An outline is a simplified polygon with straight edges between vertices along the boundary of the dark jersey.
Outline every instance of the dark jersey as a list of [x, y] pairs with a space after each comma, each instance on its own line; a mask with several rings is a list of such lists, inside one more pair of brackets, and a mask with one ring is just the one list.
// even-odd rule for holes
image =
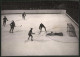
[[30, 30], [28, 34], [28, 35], [32, 35], [32, 30]]
[[42, 27], [46, 27], [42, 24], [40, 24], [39, 29], [41, 29]]
[[3, 18], [3, 20], [5, 23], [7, 19], [8, 22], [7, 18]]
[[39, 25], [42, 27], [44, 27], [44, 25], [42, 24]]
[[24, 14], [23, 12], [22, 16], [26, 16], [25, 12]]
[[15, 27], [15, 22], [12, 22], [10, 25], [11, 27]]

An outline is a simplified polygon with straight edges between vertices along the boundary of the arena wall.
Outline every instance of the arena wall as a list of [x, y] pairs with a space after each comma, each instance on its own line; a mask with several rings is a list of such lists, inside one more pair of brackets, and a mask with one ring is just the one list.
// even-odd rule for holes
[[67, 16], [79, 27], [79, 25], [70, 15], [66, 13]]
[[78, 23], [73, 20], [74, 19], [70, 17], [66, 12], [66, 10], [1, 10], [1, 14], [22, 14], [24, 12], [28, 14], [65, 14], [78, 26], [79, 26]]
[[78, 26], [79, 26], [78, 23], [73, 20], [74, 19], [70, 17], [66, 12], [66, 10], [1, 10], [1, 14], [22, 14], [24, 12], [28, 14], [65, 14]]
[[33, 13], [36, 14], [40, 13], [39, 14], [41, 13], [42, 15], [42, 13], [47, 14], [45, 13], [50, 14], [48, 13], [52, 14], [50, 13], [55, 14], [53, 13], [58, 14], [62, 14], [66, 13], [66, 10], [3, 10], [2, 9], [1, 14], [20, 14], [24, 12], [26, 13], [33, 14]]

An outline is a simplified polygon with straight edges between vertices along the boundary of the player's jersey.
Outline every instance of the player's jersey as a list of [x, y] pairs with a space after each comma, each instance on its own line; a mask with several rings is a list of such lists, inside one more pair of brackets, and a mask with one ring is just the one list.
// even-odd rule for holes
[[3, 18], [3, 21], [6, 22], [7, 18]]
[[39, 29], [41, 29], [42, 27], [46, 27], [42, 24], [40, 24]]
[[11, 27], [15, 27], [15, 23], [13, 21], [10, 25]]
[[22, 16], [26, 16], [25, 12], [24, 14], [23, 12]]
[[28, 35], [32, 35], [32, 30], [30, 30], [28, 34]]

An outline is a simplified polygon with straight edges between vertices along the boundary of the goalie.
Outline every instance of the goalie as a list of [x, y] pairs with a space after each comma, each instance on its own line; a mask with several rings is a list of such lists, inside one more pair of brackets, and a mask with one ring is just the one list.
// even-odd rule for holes
[[59, 36], [63, 36], [63, 33], [61, 32], [57, 33], [53, 33], [51, 30], [51, 32], [46, 34], [46, 36], [52, 36], [56, 35]]
[[47, 33], [46, 36], [54, 36], [54, 34], [51, 30], [51, 33]]

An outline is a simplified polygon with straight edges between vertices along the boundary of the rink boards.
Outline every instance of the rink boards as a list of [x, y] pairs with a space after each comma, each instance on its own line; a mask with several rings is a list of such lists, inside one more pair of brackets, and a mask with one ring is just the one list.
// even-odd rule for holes
[[78, 22], [77, 24], [66, 12], [66, 10], [3, 10], [2, 9], [1, 14], [22, 14], [24, 12], [27, 14], [66, 14], [79, 28]]
[[22, 14], [24, 12], [28, 14], [59, 14], [66, 13], [66, 10], [3, 10], [2, 9], [1, 14]]

